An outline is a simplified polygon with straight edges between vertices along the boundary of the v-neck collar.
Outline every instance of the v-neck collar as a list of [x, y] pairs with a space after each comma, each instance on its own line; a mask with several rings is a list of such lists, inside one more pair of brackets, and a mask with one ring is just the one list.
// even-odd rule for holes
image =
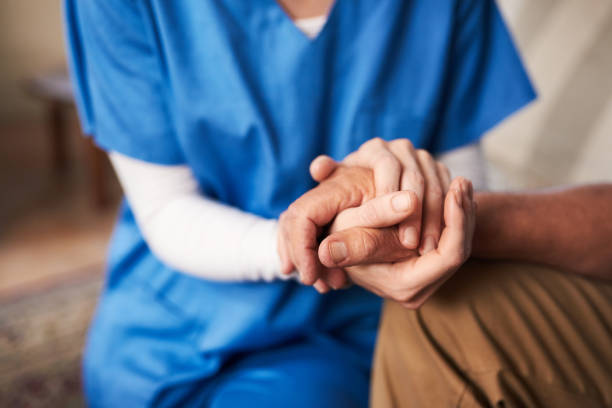
[[326, 32], [329, 31], [328, 26], [334, 23], [335, 17], [338, 12], [339, 4], [343, 0], [334, 0], [334, 1], [327, 16], [326, 22], [318, 34], [312, 38], [308, 37], [295, 23], [295, 22], [278, 2], [277, 0], [268, 0], [270, 4], [271, 9], [279, 18], [284, 24], [290, 24], [293, 33], [302, 40], [313, 44], [319, 42], [322, 37], [326, 36]]

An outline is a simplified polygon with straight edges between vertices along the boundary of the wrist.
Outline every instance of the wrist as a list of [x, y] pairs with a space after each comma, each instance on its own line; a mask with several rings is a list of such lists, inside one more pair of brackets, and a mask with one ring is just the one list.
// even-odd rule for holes
[[521, 259], [524, 255], [524, 243], [528, 241], [531, 227], [525, 195], [513, 193], [480, 192], [475, 194], [475, 200], [477, 204], [476, 225], [473, 242], [473, 256], [478, 258], [495, 259]]

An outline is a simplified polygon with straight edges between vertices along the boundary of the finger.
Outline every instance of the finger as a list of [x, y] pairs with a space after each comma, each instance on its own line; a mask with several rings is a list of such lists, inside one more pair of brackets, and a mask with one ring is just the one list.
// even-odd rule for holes
[[387, 194], [370, 200], [358, 207], [349, 208], [341, 212], [336, 218], [332, 227], [332, 231], [357, 227], [379, 228], [392, 226], [399, 223], [415, 212], [418, 201], [414, 192], [410, 191], [403, 191]]
[[325, 271], [323, 279], [328, 286], [336, 290], [341, 289], [345, 287], [349, 284], [349, 279], [346, 273], [343, 269], [339, 268], [330, 268]]
[[451, 207], [448, 216], [445, 213], [445, 219], [446, 227], [440, 242], [438, 253], [447, 264], [451, 267], [458, 267], [468, 258], [470, 254], [473, 235], [475, 224], [475, 205], [473, 199], [473, 187], [470, 181], [462, 177], [459, 177], [451, 183], [451, 189], [448, 194], [453, 193], [455, 198], [454, 203]]
[[475, 230], [476, 206], [473, 195], [473, 184], [467, 179], [462, 181], [462, 185], [461, 187], [464, 194], [463, 197], [463, 210], [466, 217], [467, 228], [465, 230], [466, 253], [470, 255], [472, 246], [474, 230]]
[[302, 283], [309, 285], [313, 284], [321, 275], [322, 269], [317, 256], [318, 245], [317, 241], [318, 233], [321, 229], [332, 221], [334, 217], [344, 209], [361, 205], [364, 200], [368, 199], [374, 189], [371, 183], [371, 171], [360, 167], [349, 168], [345, 167], [338, 167], [328, 179], [296, 200], [282, 216], [282, 221], [286, 235], [288, 253], [300, 276]]
[[438, 175], [441, 181], [443, 188], [444, 193], [448, 192], [450, 186], [451, 180], [451, 175], [450, 171], [446, 165], [440, 162], [437, 162], [437, 165]]
[[281, 268], [281, 274], [289, 275], [294, 270], [294, 266], [290, 259], [290, 257], [287, 248], [285, 236], [284, 232], [279, 230], [278, 234], [279, 234], [277, 241], [277, 250], [279, 255]]
[[290, 228], [292, 232], [289, 236], [287, 242], [289, 243], [288, 248], [289, 255], [298, 272], [301, 282], [306, 285], [311, 285], [321, 276], [322, 268], [318, 260], [317, 235], [317, 227], [308, 217], [295, 217]]
[[467, 231], [469, 227], [467, 215], [464, 211], [462, 185], [467, 185], [468, 181], [460, 177], [451, 182], [450, 189], [445, 198], [444, 215], [445, 227], [442, 232], [438, 247], [417, 259], [413, 267], [420, 271], [417, 284], [412, 285], [417, 286], [424, 287], [431, 284], [449, 273], [449, 271], [454, 271], [464, 262], [467, 257], [466, 253], [469, 243], [466, 239], [468, 235]]
[[417, 156], [420, 167], [425, 179], [425, 191], [423, 207], [423, 215], [421, 237], [421, 242], [419, 250], [420, 254], [425, 254], [437, 247], [441, 232], [444, 197], [442, 184], [438, 176], [436, 163], [430, 154], [424, 150], [417, 150]]
[[331, 176], [318, 186], [303, 195], [291, 205], [289, 209], [294, 215], [310, 219], [316, 226], [325, 226], [330, 222], [343, 210], [361, 205], [375, 196], [371, 170], [360, 167], [354, 167], [338, 166]]
[[346, 165], [365, 167], [373, 170], [376, 195], [378, 196], [399, 190], [399, 186], [401, 175], [401, 165], [398, 159], [392, 153], [389, 149], [387, 142], [379, 138], [374, 138], [365, 143], [355, 152], [347, 156], [343, 161]]
[[321, 279], [318, 279], [313, 285], [313, 286], [320, 294], [324, 294], [330, 291], [330, 287]]
[[320, 262], [328, 268], [378, 263], [388, 263], [403, 259], [414, 254], [414, 252], [406, 249], [400, 242], [396, 228], [351, 228], [351, 229], [335, 232], [324, 239], [320, 244], [318, 254]]
[[310, 173], [312, 177], [315, 181], [320, 182], [327, 178], [339, 165], [339, 164], [330, 157], [325, 155], [320, 155], [311, 162], [310, 169]]
[[416, 249], [419, 244], [421, 235], [422, 213], [422, 209], [425, 186], [425, 181], [416, 157], [416, 152], [411, 142], [407, 139], [398, 139], [389, 143], [390, 149], [402, 164], [402, 172], [400, 186], [400, 190], [411, 190], [415, 192], [418, 202], [416, 210], [412, 216], [400, 224], [399, 229], [399, 235], [404, 246], [409, 249]]

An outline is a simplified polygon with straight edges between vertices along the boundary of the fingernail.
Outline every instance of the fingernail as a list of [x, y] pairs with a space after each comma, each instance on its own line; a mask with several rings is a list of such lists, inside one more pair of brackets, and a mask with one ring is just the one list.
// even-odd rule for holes
[[419, 238], [417, 232], [416, 227], [413, 226], [409, 226], [405, 228], [402, 241], [404, 246], [415, 248], [418, 244]]
[[423, 255], [429, 252], [434, 249], [435, 249], [435, 241], [433, 237], [429, 236], [430, 237], [426, 237], [422, 248], [422, 253]]
[[346, 246], [343, 242], [339, 241], [331, 242], [329, 248], [330, 255], [334, 263], [338, 264], [344, 260], [347, 256], [347, 250]]
[[391, 201], [392, 208], [397, 212], [403, 212], [408, 211], [411, 207], [412, 201], [409, 193], [399, 193], [394, 196]]

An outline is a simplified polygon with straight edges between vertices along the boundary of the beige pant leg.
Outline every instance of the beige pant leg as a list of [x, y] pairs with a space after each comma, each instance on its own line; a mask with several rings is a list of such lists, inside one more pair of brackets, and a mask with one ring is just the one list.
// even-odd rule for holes
[[528, 265], [472, 261], [466, 265], [450, 280], [419, 311], [409, 311], [392, 302], [386, 302], [383, 313], [376, 351], [372, 383], [372, 406], [377, 407], [601, 407], [612, 406], [612, 284], [557, 272], [546, 268]]

